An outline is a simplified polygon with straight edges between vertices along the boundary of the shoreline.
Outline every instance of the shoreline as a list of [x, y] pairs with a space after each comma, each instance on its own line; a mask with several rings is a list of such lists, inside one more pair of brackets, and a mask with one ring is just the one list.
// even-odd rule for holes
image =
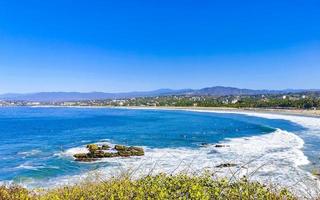
[[211, 111], [239, 113], [240, 114], [245, 112], [248, 113], [253, 113], [274, 114], [296, 116], [313, 117], [320, 118], [320, 110], [314, 110], [286, 109], [279, 109], [259, 108], [239, 108], [219, 107], [151, 107], [135, 106], [132, 106], [128, 107], [102, 107], [105, 108], [117, 108], [132, 109], [136, 109], [157, 110], [175, 110], [196, 111]]

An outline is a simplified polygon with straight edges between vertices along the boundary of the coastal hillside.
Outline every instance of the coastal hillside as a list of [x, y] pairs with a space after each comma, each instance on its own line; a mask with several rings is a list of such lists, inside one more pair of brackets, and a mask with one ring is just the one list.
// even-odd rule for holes
[[210, 87], [199, 89], [181, 89], [177, 90], [169, 89], [162, 89], [151, 91], [132, 92], [120, 93], [91, 92], [87, 93], [75, 92], [46, 92], [32, 93], [22, 94], [14, 93], [4, 94], [0, 95], [0, 100], [23, 101], [53, 102], [70, 101], [99, 100], [106, 99], [121, 99], [141, 97], [171, 96], [176, 95], [199, 96], [212, 96], [217, 97], [233, 95], [248, 95], [277, 94], [296, 93], [316, 91], [320, 91], [320, 90], [309, 90], [305, 89], [297, 90], [263, 90], [243, 89], [232, 87], [214, 86], [216, 87]]

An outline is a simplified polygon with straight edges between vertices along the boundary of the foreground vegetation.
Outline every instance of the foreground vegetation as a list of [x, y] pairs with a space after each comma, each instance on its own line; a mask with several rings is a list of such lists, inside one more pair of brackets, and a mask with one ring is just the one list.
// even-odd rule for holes
[[202, 199], [214, 199], [229, 200], [241, 199], [245, 200], [254, 199], [279, 200], [291, 200], [298, 199], [285, 189], [278, 189], [255, 182], [250, 182], [245, 179], [238, 180], [237, 182], [230, 182], [226, 179], [213, 179], [210, 175], [194, 176], [190, 176], [182, 174], [178, 175], [170, 175], [160, 174], [156, 176], [148, 176], [137, 180], [133, 180], [126, 176], [96, 183], [92, 182], [88, 182], [75, 185], [47, 191], [29, 191], [18, 186], [0, 187], [0, 199], [11, 200], [75, 200], [114, 199], [124, 200], [128, 199]]

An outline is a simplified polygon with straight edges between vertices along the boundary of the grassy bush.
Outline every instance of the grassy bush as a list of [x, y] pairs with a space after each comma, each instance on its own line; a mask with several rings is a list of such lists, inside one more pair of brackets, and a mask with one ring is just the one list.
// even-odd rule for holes
[[9, 187], [4, 186], [0, 186], [0, 200], [29, 200], [30, 198], [30, 192], [27, 190], [19, 186], [13, 185]]
[[203, 199], [228, 199], [232, 200], [239, 199], [247, 200], [251, 199], [282, 200], [291, 200], [296, 199], [292, 194], [285, 189], [275, 189], [256, 182], [249, 182], [244, 179], [234, 182], [230, 182], [226, 179], [213, 179], [210, 175], [196, 176], [190, 176], [182, 174], [173, 176], [171, 175], [160, 174], [156, 176], [148, 176], [135, 181], [126, 176], [97, 183], [91, 182], [82, 183], [77, 185], [59, 188], [36, 194], [32, 192], [17, 186], [6, 187], [2, 186], [0, 189], [0, 199], [11, 200], [83, 200], [106, 199], [110, 200], [122, 199], [126, 200], [133, 199]]

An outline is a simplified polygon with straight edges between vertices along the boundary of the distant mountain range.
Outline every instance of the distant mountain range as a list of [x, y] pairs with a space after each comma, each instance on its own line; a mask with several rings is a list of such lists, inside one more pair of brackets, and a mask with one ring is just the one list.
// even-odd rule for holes
[[73, 101], [89, 100], [112, 99], [126, 98], [141, 97], [146, 97], [159, 96], [179, 94], [183, 94], [193, 90], [180, 90], [162, 89], [158, 89], [160, 90], [148, 91], [138, 92], [116, 93], [94, 92], [83, 93], [79, 92], [44, 92], [34, 93], [22, 94], [12, 93], [4, 94], [0, 95], [0, 100], [35, 101], [43, 102]]
[[22, 94], [16, 94], [12, 93], [4, 94], [0, 95], [0, 100], [6, 100], [29, 101], [49, 102], [68, 101], [94, 100], [106, 99], [115, 99], [124, 98], [143, 97], [162, 96], [171, 95], [193, 95], [197, 96], [201, 95], [206, 96], [216, 96], [239, 95], [248, 95], [271, 94], [279, 94], [294, 93], [316, 91], [320, 91], [320, 90], [306, 90], [302, 89], [296, 90], [288, 89], [290, 90], [262, 90], [242, 89], [231, 87], [216, 86], [214, 87], [210, 87], [199, 89], [184, 89], [178, 90], [166, 89], [162, 89], [151, 91], [138, 92], [116, 93], [92, 92], [87, 93], [75, 92], [45, 92]]

